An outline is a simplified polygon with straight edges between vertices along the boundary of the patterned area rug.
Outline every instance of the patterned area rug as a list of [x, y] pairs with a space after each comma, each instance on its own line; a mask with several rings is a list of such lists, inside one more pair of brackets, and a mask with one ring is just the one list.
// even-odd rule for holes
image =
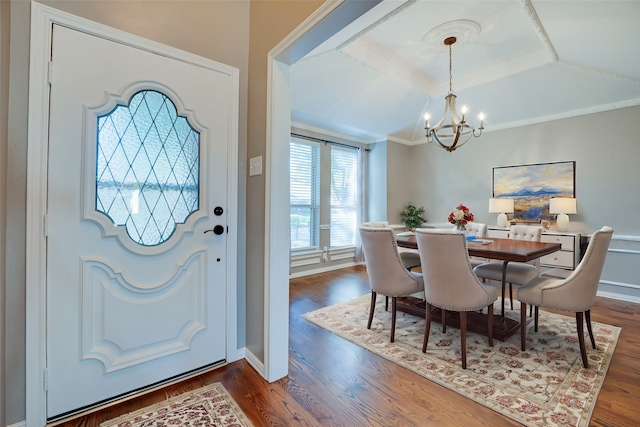
[[233, 427], [249, 427], [253, 425], [244, 414], [233, 399], [227, 392], [220, 382], [176, 396], [168, 400], [100, 424], [101, 427], [164, 427], [168, 426]]
[[[379, 298], [371, 330], [366, 329], [370, 300], [370, 294], [354, 300], [321, 309], [305, 314], [304, 318], [364, 348], [527, 426], [588, 426], [594, 406], [612, 357], [621, 329], [617, 327], [593, 322], [593, 330], [598, 350], [593, 350], [588, 335], [586, 340], [590, 370], [582, 367], [574, 318], [541, 311], [539, 318], [539, 332], [535, 333], [532, 324], [528, 331], [526, 352], [521, 352], [519, 333], [503, 342], [494, 339], [494, 347], [489, 347], [486, 337], [471, 333], [467, 333], [467, 370], [461, 368], [459, 329], [450, 326], [444, 334], [439, 323], [433, 322], [426, 355], [421, 351], [424, 331], [424, 319], [398, 312], [395, 343], [389, 343], [391, 316], [384, 309], [384, 298]], [[519, 319], [519, 310], [507, 310], [507, 316]], [[496, 303], [494, 312], [499, 313], [500, 298]]]

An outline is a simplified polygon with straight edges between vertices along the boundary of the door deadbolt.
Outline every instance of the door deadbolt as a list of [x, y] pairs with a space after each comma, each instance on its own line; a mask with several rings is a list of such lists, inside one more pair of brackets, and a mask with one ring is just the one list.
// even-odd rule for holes
[[216, 216], [218, 216], [222, 215], [224, 211], [222, 207], [218, 206], [214, 208], [214, 211], [213, 211]]

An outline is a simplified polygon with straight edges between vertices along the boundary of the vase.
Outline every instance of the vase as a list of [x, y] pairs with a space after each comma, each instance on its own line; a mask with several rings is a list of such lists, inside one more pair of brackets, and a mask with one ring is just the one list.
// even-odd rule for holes
[[459, 231], [466, 231], [466, 229], [465, 225], [458, 224], [457, 226], [456, 224], [456, 230]]

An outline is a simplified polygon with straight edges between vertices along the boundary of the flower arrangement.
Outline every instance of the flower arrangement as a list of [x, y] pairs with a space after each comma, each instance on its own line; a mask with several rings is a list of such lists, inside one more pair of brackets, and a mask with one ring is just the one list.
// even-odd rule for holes
[[448, 222], [455, 225], [459, 230], [465, 230], [468, 222], [474, 222], [474, 215], [469, 210], [469, 208], [462, 204], [459, 204], [454, 211], [449, 214], [448, 218]]

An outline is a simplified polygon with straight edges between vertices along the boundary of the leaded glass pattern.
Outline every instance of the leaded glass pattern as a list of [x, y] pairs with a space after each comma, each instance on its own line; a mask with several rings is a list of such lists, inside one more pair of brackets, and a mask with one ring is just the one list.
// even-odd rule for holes
[[116, 226], [125, 226], [131, 239], [141, 245], [150, 246], [161, 244], [169, 239], [178, 225], [184, 223], [189, 215], [199, 209], [199, 180], [200, 134], [188, 124], [187, 117], [179, 116], [173, 102], [162, 93], [152, 90], [142, 90], [133, 95], [128, 106], [118, 105], [110, 113], [98, 117], [96, 181], [96, 210], [108, 216]]

